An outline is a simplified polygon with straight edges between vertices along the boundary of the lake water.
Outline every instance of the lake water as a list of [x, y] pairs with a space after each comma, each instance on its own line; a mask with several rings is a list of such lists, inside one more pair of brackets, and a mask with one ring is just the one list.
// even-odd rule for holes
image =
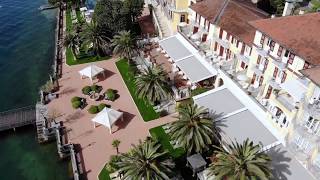
[[[40, 11], [38, 9], [41, 5], [46, 4], [48, 0], [0, 0], [0, 111], [33, 104], [37, 101], [39, 86], [48, 80], [48, 73], [51, 69], [52, 62], [54, 55], [54, 35], [56, 23], [56, 10]], [[68, 179], [68, 163], [59, 161], [55, 143], [44, 145], [39, 145], [36, 140], [35, 129], [32, 127], [18, 128], [16, 132], [10, 131], [0, 133], [0, 180], [61, 180]]]

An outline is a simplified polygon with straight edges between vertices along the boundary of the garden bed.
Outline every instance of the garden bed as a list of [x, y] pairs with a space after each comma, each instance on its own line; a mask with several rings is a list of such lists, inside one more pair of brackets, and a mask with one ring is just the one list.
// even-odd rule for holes
[[184, 155], [185, 153], [183, 149], [181, 148], [174, 149], [172, 145], [170, 143], [170, 139], [169, 135], [165, 133], [164, 128], [163, 130], [162, 126], [158, 126], [158, 127], [153, 128], [149, 130], [150, 135], [158, 140], [161, 144], [163, 148], [169, 152], [170, 156], [171, 156], [176, 159]]
[[104, 166], [100, 173], [99, 172], [98, 179], [101, 180], [111, 180], [109, 173], [106, 169], [105, 166]]
[[140, 113], [144, 121], [150, 121], [159, 118], [159, 113], [156, 113], [151, 104], [147, 101], [137, 97], [135, 92], [134, 75], [133, 69], [129, 66], [127, 61], [124, 59], [117, 61], [116, 64], [116, 65], [128, 89]]

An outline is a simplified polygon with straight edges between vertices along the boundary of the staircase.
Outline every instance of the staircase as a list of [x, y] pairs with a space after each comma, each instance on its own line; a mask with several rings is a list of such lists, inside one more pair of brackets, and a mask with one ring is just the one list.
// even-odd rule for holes
[[154, 10], [155, 16], [158, 22], [159, 30], [160, 32], [161, 30], [162, 38], [163, 38], [171, 36], [173, 34], [171, 29], [170, 28], [169, 23], [167, 19], [163, 13], [161, 9], [160, 5], [159, 5], [154, 8]]

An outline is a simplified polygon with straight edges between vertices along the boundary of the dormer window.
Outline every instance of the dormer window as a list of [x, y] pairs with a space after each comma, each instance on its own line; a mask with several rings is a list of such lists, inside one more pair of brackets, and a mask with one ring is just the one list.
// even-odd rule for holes
[[260, 44], [263, 46], [265, 39], [265, 35], [262, 34], [260, 41]]
[[281, 46], [279, 46], [277, 54], [278, 57], [281, 57], [283, 49], [283, 47]]
[[295, 54], [291, 53], [290, 53], [288, 61], [288, 64], [292, 65], [295, 57]]
[[271, 51], [273, 51], [274, 50], [275, 42], [271, 40], [269, 46]]

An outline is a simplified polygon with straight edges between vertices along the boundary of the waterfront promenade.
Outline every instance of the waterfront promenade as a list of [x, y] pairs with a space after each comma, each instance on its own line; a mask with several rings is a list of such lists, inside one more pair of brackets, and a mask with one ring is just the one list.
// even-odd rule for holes
[[[63, 121], [67, 131], [67, 135], [70, 143], [78, 144], [80, 145], [83, 158], [84, 170], [89, 180], [96, 180], [99, 173], [105, 164], [109, 159], [110, 155], [116, 154], [116, 150], [111, 145], [113, 139], [119, 139], [121, 142], [119, 149], [120, 152], [127, 152], [131, 146], [139, 141], [139, 139], [143, 139], [149, 135], [149, 129], [166, 123], [175, 120], [172, 116], [168, 116], [148, 122], [144, 122], [137, 109], [126, 86], [123, 81], [121, 76], [117, 69], [115, 63], [118, 58], [114, 58], [107, 60], [93, 63], [105, 69], [106, 69], [106, 78], [101, 78], [99, 82], [95, 84], [102, 86], [104, 91], [109, 88], [118, 90], [119, 98], [113, 102], [103, 100], [101, 101], [92, 101], [87, 97], [88, 106], [82, 110], [76, 110], [72, 108], [70, 100], [75, 96], [86, 97], [81, 93], [82, 86], [91, 85], [90, 79], [81, 79], [78, 71], [90, 64], [85, 64], [73, 66], [69, 66], [64, 63], [62, 70], [62, 77], [59, 81], [60, 89], [59, 94], [59, 98], [54, 100], [48, 104], [49, 111], [59, 114], [58, 120]], [[110, 134], [108, 129], [100, 124], [95, 129], [91, 120], [95, 115], [89, 114], [87, 110], [90, 105], [96, 105], [102, 102], [110, 104], [113, 109], [124, 111], [124, 122], [119, 121], [113, 129], [114, 133]]]

